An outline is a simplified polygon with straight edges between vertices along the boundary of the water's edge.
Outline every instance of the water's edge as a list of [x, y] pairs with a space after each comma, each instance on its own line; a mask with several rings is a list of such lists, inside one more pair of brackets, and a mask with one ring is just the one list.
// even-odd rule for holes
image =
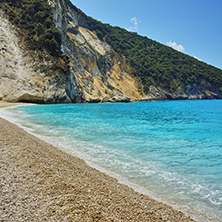
[[[177, 207], [162, 199], [155, 196], [155, 194], [148, 190], [146, 188], [139, 185], [131, 182], [126, 178], [104, 168], [98, 165], [80, 157], [79, 157], [78, 153], [70, 152], [72, 151], [68, 150], [61, 146], [57, 146], [57, 144], [49, 140], [47, 140], [47, 138], [34, 133], [28, 128], [23, 126], [20, 124], [14, 119], [9, 118], [8, 119], [6, 115], [1, 115], [2, 113], [0, 112], [0, 117], [16, 125], [24, 130], [28, 133], [36, 137], [41, 140], [50, 144], [56, 147], [62, 151], [79, 158], [86, 162], [89, 166], [113, 178], [118, 180], [118, 182], [127, 186], [131, 188], [135, 191], [141, 194], [146, 195], [155, 200], [163, 203], [173, 207], [176, 210], [183, 212], [187, 217], [191, 217], [193, 219], [197, 221], [202, 221], [202, 220], [207, 222], [206, 218], [200, 218], [196, 215], [192, 215], [191, 213], [186, 211], [187, 210], [177, 208]], [[3, 110], [11, 109], [22, 105], [18, 105], [16, 106], [4, 108], [0, 109]]]
[[57, 147], [63, 151], [70, 154], [74, 156], [76, 156], [82, 159], [90, 166], [118, 180], [118, 182], [126, 185], [132, 188], [136, 191], [143, 194], [148, 196], [160, 202], [162, 202], [173, 207], [173, 208], [182, 212], [187, 216], [189, 216], [194, 219], [198, 221], [212, 221], [212, 220], [205, 218], [200, 215], [196, 215], [188, 210], [179, 208], [177, 207], [177, 203], [173, 204], [159, 197], [154, 193], [146, 188], [142, 186], [132, 182], [127, 178], [123, 176], [104, 168], [98, 164], [83, 158], [85, 157], [81, 155], [79, 155], [79, 153], [72, 150], [66, 148], [64, 144], [61, 144], [55, 141], [50, 140], [50, 138], [46, 136], [36, 133], [34, 127], [33, 129], [25, 126], [24, 123], [20, 122], [12, 116], [6, 116], [8, 115], [8, 111], [14, 109], [14, 111], [16, 107], [12, 107], [14, 108], [5, 108], [0, 110], [0, 116], [5, 119], [11, 122], [24, 129], [25, 131], [50, 144]]

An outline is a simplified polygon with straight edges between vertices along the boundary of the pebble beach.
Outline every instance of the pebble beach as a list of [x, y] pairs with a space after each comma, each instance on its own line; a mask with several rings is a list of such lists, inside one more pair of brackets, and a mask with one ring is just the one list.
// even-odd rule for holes
[[[0, 119], [0, 201], [0, 221], [103, 221], [194, 221], [189, 217], [167, 205], [135, 191], [131, 188], [123, 184], [121, 184], [115, 179], [87, 165], [83, 160], [66, 153], [28, 133], [24, 130], [13, 124], [1, 118]], [[0, 107], [6, 107], [7, 103], [0, 102]]]

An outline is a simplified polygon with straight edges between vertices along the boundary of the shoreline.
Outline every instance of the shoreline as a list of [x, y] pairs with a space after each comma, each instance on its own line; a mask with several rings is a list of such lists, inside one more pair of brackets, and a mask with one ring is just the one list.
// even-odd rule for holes
[[0, 108], [6, 108], [10, 107], [24, 105], [22, 106], [36, 105], [33, 103], [25, 103], [17, 102], [13, 103], [0, 100]]
[[[31, 219], [38, 220], [39, 217], [49, 220], [53, 219], [62, 221], [66, 218], [72, 221], [79, 221], [82, 217], [83, 221], [105, 221], [109, 220], [120, 221], [162, 221], [166, 220], [177, 221], [195, 221], [170, 206], [157, 201], [145, 195], [138, 193], [131, 188], [125, 185], [120, 183], [115, 179], [87, 165], [85, 161], [71, 155], [41, 140], [15, 125], [1, 118], [0, 117], [1, 132], [0, 136], [1, 158], [1, 169], [3, 169], [1, 181], [1, 185], [3, 192], [1, 193], [2, 219], [11, 221], [12, 217], [24, 221], [28, 221]], [[14, 189], [8, 188], [9, 183]], [[15, 203], [15, 199], [20, 203]], [[24, 188], [23, 192], [20, 187]], [[27, 195], [23, 198], [24, 193]], [[37, 204], [37, 208], [33, 207]], [[5, 210], [9, 207], [9, 211]]]

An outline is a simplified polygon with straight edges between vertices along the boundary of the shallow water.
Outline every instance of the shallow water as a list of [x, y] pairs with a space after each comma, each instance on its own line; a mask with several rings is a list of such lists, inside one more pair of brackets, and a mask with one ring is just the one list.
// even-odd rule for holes
[[171, 101], [104, 104], [72, 104], [50, 105], [22, 106], [0, 110], [0, 115], [23, 127], [30, 132], [51, 143], [62, 148], [71, 153], [84, 159], [90, 164], [113, 174], [125, 182], [138, 185], [140, 191], [148, 194], [173, 206], [200, 221], [221, 221], [222, 215], [222, 100], [203, 100], [201, 101]]

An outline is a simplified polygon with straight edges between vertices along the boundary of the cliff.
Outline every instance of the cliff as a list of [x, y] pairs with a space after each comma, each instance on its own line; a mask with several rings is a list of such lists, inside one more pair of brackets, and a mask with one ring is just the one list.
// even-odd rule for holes
[[52, 65], [60, 59], [55, 60], [46, 53], [40, 56], [37, 50], [28, 50], [16, 26], [11, 24], [6, 13], [0, 12], [0, 99], [13, 102], [22, 101], [41, 103], [62, 103], [85, 102], [124, 102], [146, 100], [187, 99], [207, 99], [222, 98], [222, 88], [201, 76], [191, 83], [179, 86], [173, 91], [171, 91], [156, 82], [145, 85], [139, 75], [135, 75], [135, 70], [125, 56], [116, 52], [106, 40], [98, 37], [98, 32], [94, 31], [90, 26], [86, 16], [67, 0], [47, 0], [52, 12], [56, 27], [61, 34], [61, 44], [63, 53], [69, 56], [70, 67], [68, 72], [63, 72]]
[[52, 62], [50, 58], [39, 58], [39, 54], [36, 52], [27, 50], [24, 45], [20, 40], [16, 32], [16, 28], [8, 20], [5, 14], [0, 9], [0, 100], [3, 100], [13, 102], [23, 102], [46, 103], [57, 103], [82, 102], [81, 93], [77, 86], [71, 83], [71, 74], [64, 75], [60, 70], [52, 70]]

